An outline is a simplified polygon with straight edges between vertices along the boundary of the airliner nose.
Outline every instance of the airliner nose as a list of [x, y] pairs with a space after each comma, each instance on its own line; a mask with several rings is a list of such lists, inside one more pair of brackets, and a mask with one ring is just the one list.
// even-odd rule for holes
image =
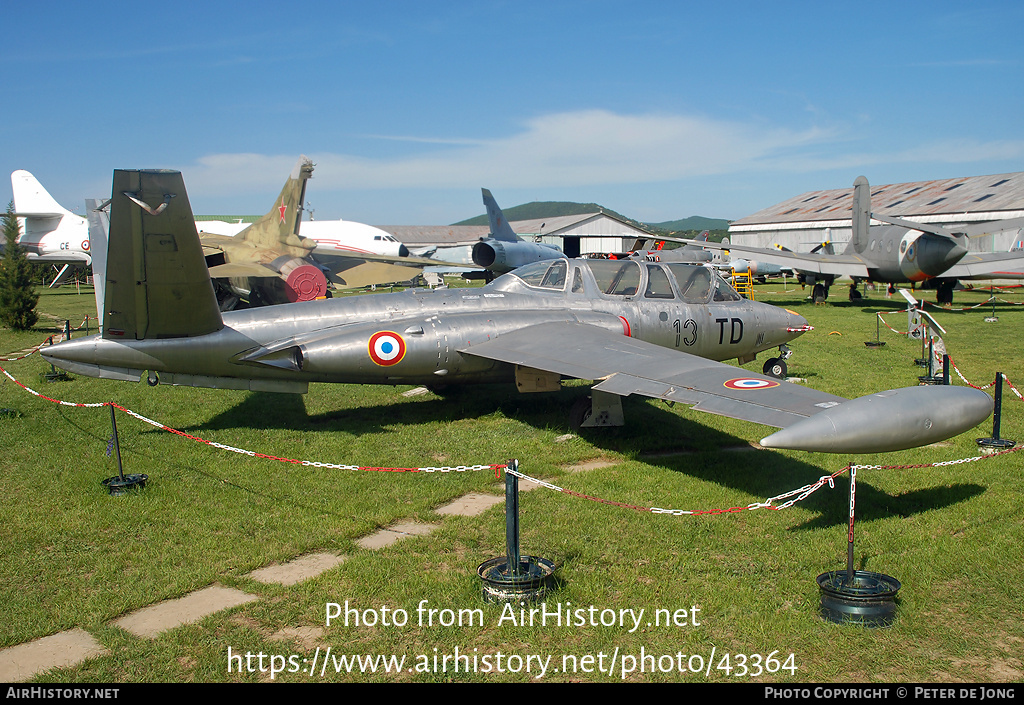
[[399, 248], [399, 257], [406, 257], [410, 256], [410, 252], [405, 244], [401, 244]]

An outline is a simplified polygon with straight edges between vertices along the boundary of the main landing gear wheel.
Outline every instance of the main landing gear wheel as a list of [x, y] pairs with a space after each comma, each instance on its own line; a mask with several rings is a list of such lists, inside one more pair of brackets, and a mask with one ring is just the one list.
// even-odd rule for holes
[[788, 370], [786, 362], [780, 358], [771, 358], [765, 362], [762, 370], [764, 374], [775, 378], [784, 380], [787, 378]]
[[584, 423], [589, 419], [592, 414], [592, 400], [590, 396], [586, 396], [576, 400], [570, 410], [569, 417], [570, 428], [575, 431], [579, 431]]
[[814, 284], [812, 292], [812, 300], [814, 304], [823, 303], [827, 300], [828, 290], [824, 285], [820, 284]]

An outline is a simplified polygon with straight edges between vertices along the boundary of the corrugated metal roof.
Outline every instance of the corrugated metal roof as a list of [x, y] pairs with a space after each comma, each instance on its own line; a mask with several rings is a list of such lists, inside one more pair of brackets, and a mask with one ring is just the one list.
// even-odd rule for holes
[[[963, 221], [991, 220], [1014, 216], [1013, 212], [1024, 211], [1024, 171], [1005, 174], [956, 178], [875, 186], [871, 188], [871, 212], [893, 217], [916, 218], [925, 222], [947, 220], [954, 216]], [[837, 221], [847, 220], [847, 225], [851, 217], [853, 187], [843, 189], [807, 192], [731, 223], [730, 229], [749, 229], [753, 226], [780, 223], [816, 223], [819, 227]]]

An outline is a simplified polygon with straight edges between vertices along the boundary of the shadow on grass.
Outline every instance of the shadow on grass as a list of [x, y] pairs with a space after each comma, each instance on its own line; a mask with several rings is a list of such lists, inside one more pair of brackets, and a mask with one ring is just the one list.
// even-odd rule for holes
[[[630, 397], [624, 400], [625, 427], [610, 429], [592, 429], [581, 434], [595, 448], [698, 479], [744, 492], [760, 501], [813, 483], [843, 467], [849, 458], [837, 456], [827, 469], [772, 451], [754, 449], [747, 440], [700, 423], [703, 413], [685, 411], [681, 415], [647, 399]], [[203, 423], [181, 429], [190, 432], [244, 428], [262, 430], [284, 429], [319, 432], [342, 432], [352, 435], [389, 433], [394, 426], [448, 423], [495, 416], [513, 419], [558, 433], [569, 433], [568, 411], [575, 401], [589, 392], [586, 386], [570, 386], [551, 394], [522, 395], [505, 385], [479, 385], [447, 389], [442, 397], [432, 394], [407, 399], [394, 391], [394, 403], [376, 403], [309, 415], [302, 395], [254, 392], [242, 402]], [[857, 486], [858, 517], [863, 520], [903, 517], [960, 503], [985, 491], [980, 485], [943, 486], [892, 496], [873, 488], [862, 473]], [[848, 513], [848, 479], [839, 478], [834, 489], [823, 488], [802, 502], [801, 507], [819, 516], [791, 530], [807, 530], [846, 525]], [[763, 429], [751, 424], [752, 435]]]
[[[947, 507], [970, 499], [983, 493], [986, 488], [976, 484], [961, 484], [916, 490], [895, 496], [880, 491], [862, 481], [864, 471], [859, 471], [857, 483], [855, 513], [857, 522], [900, 517], [905, 518], [928, 511]], [[795, 531], [819, 529], [848, 524], [849, 512], [849, 483], [848, 477], [836, 483], [836, 489], [841, 495], [836, 500], [817, 502], [823, 512], [820, 516], [801, 525], [791, 528]]]

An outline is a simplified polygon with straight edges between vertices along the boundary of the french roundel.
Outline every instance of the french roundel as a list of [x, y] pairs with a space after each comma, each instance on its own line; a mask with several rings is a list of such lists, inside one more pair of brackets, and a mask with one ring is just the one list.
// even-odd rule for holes
[[724, 386], [731, 389], [742, 390], [755, 390], [772, 388], [779, 386], [779, 382], [775, 382], [763, 379], [749, 378], [734, 378], [725, 382]]
[[369, 340], [368, 349], [369, 355], [374, 363], [383, 366], [391, 366], [401, 361], [406, 352], [406, 343], [400, 335], [389, 331], [382, 331], [373, 335]]

